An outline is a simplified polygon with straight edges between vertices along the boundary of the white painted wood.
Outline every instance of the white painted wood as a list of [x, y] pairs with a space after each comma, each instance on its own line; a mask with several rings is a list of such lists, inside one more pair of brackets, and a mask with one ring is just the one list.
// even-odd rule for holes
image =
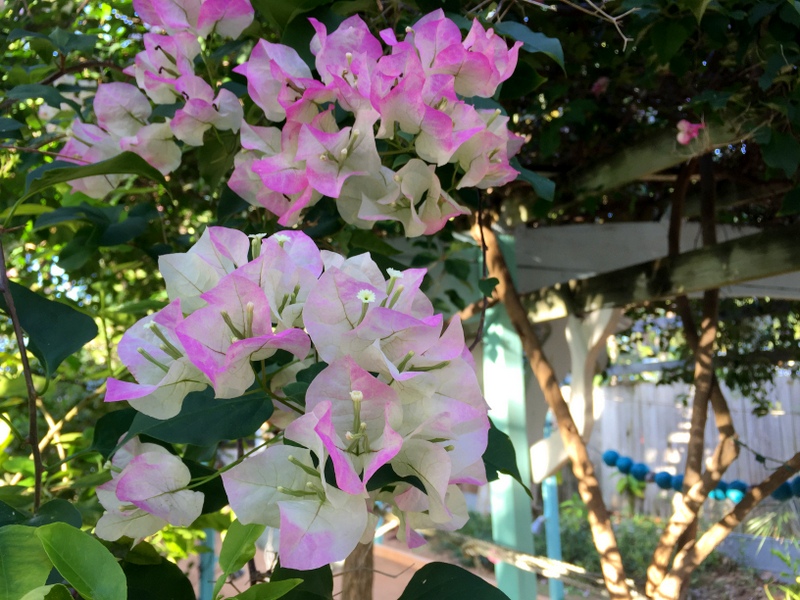
[[[599, 387], [594, 389], [595, 402], [600, 410], [590, 441], [590, 454], [598, 467], [604, 498], [616, 511], [625, 508], [628, 502], [616, 492], [617, 469], [605, 466], [599, 458], [604, 450], [614, 449], [638, 462], [645, 462], [654, 472], [665, 470], [673, 474], [682, 473], [684, 468], [691, 416], [691, 410], [681, 402], [684, 395], [692, 398], [693, 388], [686, 384], [659, 385], [648, 383], [635, 383]], [[779, 377], [770, 393], [774, 400], [780, 402], [780, 408], [763, 417], [753, 416], [751, 403], [723, 386], [723, 391], [729, 401], [735, 426], [742, 442], [764, 456], [784, 461], [800, 450], [800, 382], [784, 377]], [[739, 458], [727, 471], [724, 480], [740, 479], [750, 484], [762, 481], [779, 464], [769, 461], [765, 464], [759, 463], [754, 454], [743, 448]], [[671, 512], [671, 502], [675, 492], [659, 490], [655, 484], [648, 484], [641, 510], [646, 514], [666, 516]], [[706, 433], [705, 456], [710, 457], [717, 442], [717, 434], [710, 412]]]

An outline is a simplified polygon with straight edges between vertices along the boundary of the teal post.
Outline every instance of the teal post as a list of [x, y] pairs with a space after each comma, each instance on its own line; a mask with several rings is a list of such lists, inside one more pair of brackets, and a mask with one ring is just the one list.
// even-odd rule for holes
[[[513, 327], [503, 306], [499, 305], [487, 311], [485, 331], [483, 341], [483, 380], [485, 397], [491, 409], [490, 416], [497, 427], [509, 436], [514, 446], [520, 473], [525, 477], [531, 474], [526, 425], [525, 392], [525, 375], [526, 363], [520, 340]], [[531, 530], [532, 516], [530, 499], [521, 486], [508, 476], [501, 474], [499, 480], [490, 484], [493, 538], [495, 542], [529, 554], [534, 554], [533, 536]], [[536, 575], [505, 563], [497, 563], [495, 572], [498, 586], [511, 600], [535, 600], [537, 596], [537, 582]], [[516, 271], [513, 238], [501, 235], [500, 244], [510, 271], [514, 277]]]
[[216, 530], [207, 527], [204, 531], [206, 535], [206, 539], [204, 545], [211, 551], [200, 553], [199, 578], [199, 589], [198, 600], [213, 600], [213, 590], [215, 583], [215, 569], [216, 561], [215, 548]]
[[[547, 557], [562, 561], [561, 536], [558, 497], [557, 477], [553, 475], [542, 481], [542, 496], [544, 508], [547, 553]], [[548, 580], [550, 600], [564, 600], [564, 586], [561, 580], [554, 578]], [[548, 411], [544, 431], [545, 439], [553, 433], [553, 426], [554, 418], [552, 412]]]

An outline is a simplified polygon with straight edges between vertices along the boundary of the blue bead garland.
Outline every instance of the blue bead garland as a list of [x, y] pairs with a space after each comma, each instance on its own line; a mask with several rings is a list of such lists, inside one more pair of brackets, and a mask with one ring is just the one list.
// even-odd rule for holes
[[[653, 474], [648, 466], [643, 463], [635, 463], [631, 458], [609, 449], [602, 453], [602, 460], [608, 467], [616, 467], [621, 473], [628, 475], [641, 482], [654, 482], [662, 491], [671, 489], [677, 492], [683, 492], [684, 474], [673, 475], [666, 471], [662, 471]], [[738, 504], [744, 497], [749, 487], [744, 481], [734, 480], [730, 482], [720, 481], [715, 489], [709, 493], [709, 497], [720, 502], [726, 499]], [[774, 499], [780, 501], [786, 501], [794, 497], [800, 498], [800, 476], [796, 476], [793, 480], [782, 483], [770, 496]]]

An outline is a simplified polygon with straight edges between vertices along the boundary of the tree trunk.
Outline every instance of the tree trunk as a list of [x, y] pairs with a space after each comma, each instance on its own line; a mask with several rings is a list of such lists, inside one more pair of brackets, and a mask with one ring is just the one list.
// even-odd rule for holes
[[374, 564], [373, 548], [374, 544], [371, 540], [368, 544], [359, 543], [349, 556], [345, 560], [343, 573], [342, 594], [342, 600], [372, 600]]
[[505, 306], [511, 321], [520, 337], [531, 368], [557, 421], [558, 428], [578, 482], [579, 493], [588, 510], [588, 518], [594, 542], [600, 556], [602, 575], [611, 599], [631, 600], [631, 592], [625, 580], [624, 568], [607, 508], [603, 500], [598, 480], [585, 443], [578, 432], [573, 418], [560, 390], [553, 368], [545, 357], [541, 346], [515, 288], [495, 235], [490, 227], [477, 224], [473, 228], [473, 236], [485, 250], [485, 260], [490, 276], [497, 278], [499, 282], [495, 290], [497, 297]]

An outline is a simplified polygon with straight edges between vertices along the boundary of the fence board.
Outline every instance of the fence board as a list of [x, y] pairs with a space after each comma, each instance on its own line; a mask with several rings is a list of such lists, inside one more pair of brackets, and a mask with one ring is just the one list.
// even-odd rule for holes
[[[682, 396], [692, 397], [693, 389], [686, 384], [658, 385], [647, 383], [623, 384], [594, 388], [597, 421], [590, 442], [595, 458], [608, 449], [614, 449], [638, 462], [644, 462], [654, 471], [666, 470], [674, 474], [683, 473], [692, 411], [682, 403]], [[741, 440], [754, 450], [766, 457], [785, 460], [800, 450], [800, 381], [779, 377], [770, 393], [777, 409], [762, 418], [754, 416], [748, 400], [722, 387], [731, 407], [733, 419]], [[753, 453], [743, 448], [740, 457], [728, 471], [724, 480], [742, 479], [750, 484], [760, 482], [778, 463], [760, 464]], [[660, 490], [653, 484], [647, 486], [645, 500], [637, 502], [637, 510], [644, 513], [663, 516], [669, 514], [674, 493]], [[627, 502], [616, 493], [617, 470], [606, 466], [598, 460], [604, 498], [616, 510], [627, 508]], [[717, 433], [710, 412], [706, 432], [705, 457], [710, 457], [717, 442]]]

